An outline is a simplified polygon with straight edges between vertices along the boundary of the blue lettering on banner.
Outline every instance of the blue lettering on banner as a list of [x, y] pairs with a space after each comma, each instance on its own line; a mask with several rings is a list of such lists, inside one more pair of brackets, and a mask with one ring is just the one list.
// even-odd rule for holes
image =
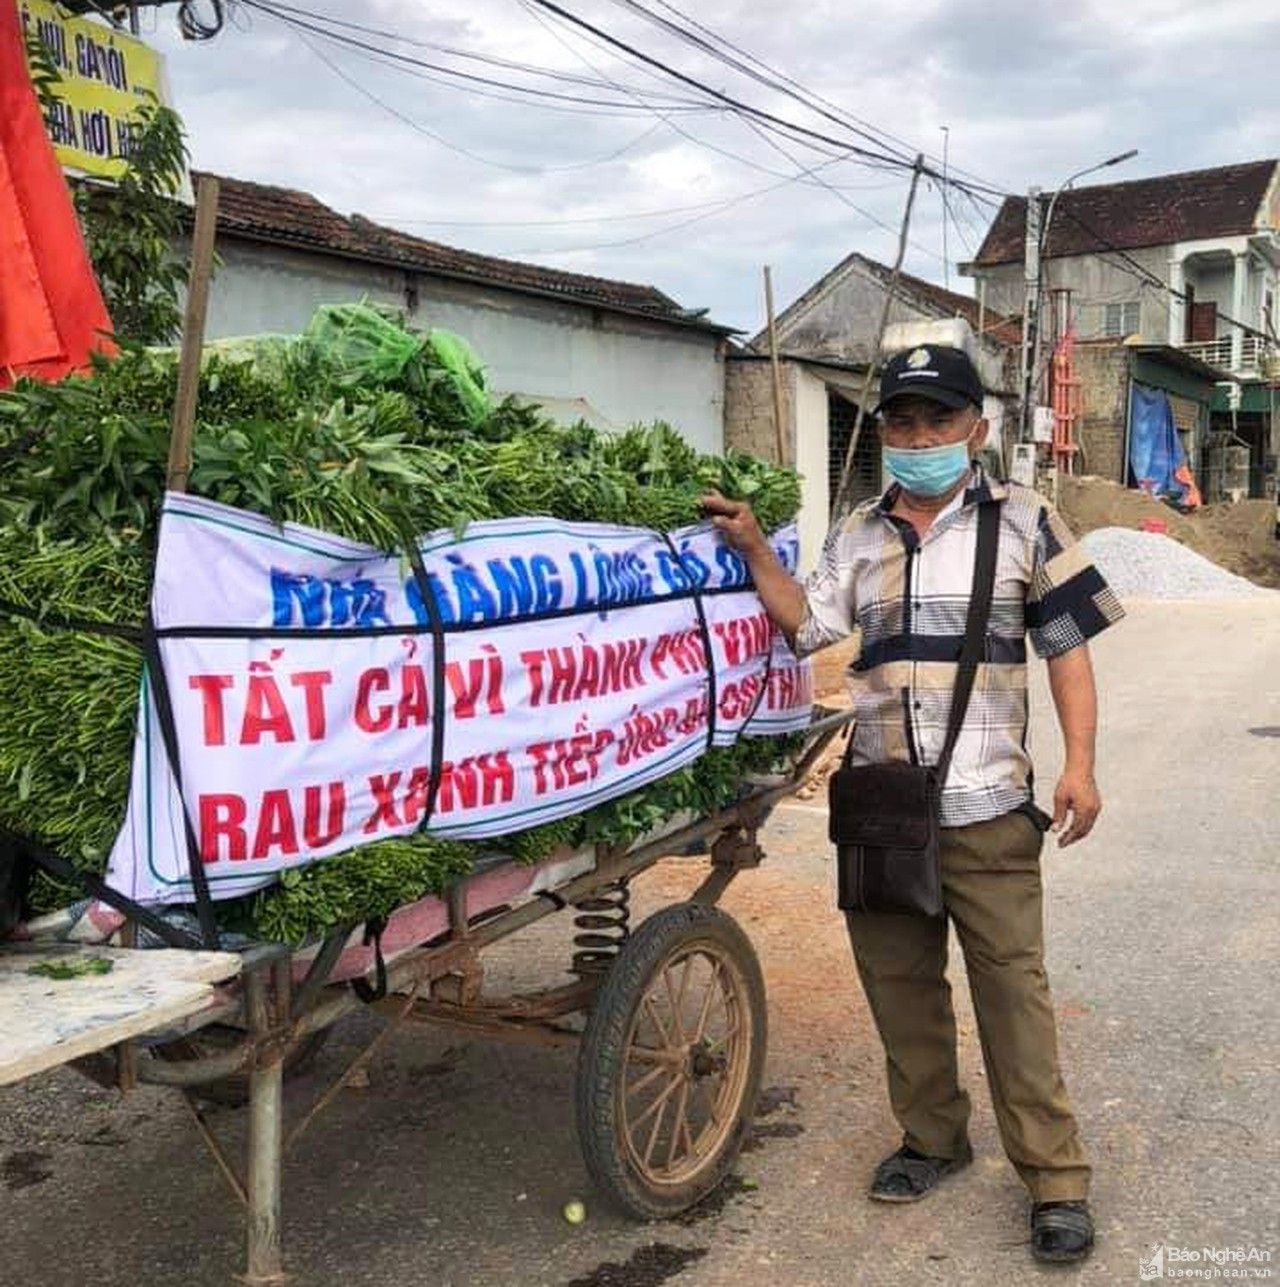
[[385, 592], [371, 580], [363, 578], [346, 581], [292, 573], [273, 567], [271, 571], [273, 626], [283, 628], [298, 625], [308, 628], [351, 626], [366, 628], [390, 623], [386, 610]]

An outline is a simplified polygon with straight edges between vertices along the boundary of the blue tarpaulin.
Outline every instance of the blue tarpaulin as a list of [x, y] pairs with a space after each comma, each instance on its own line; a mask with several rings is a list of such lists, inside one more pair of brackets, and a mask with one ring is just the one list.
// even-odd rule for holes
[[1200, 502], [1192, 479], [1185, 452], [1176, 429], [1171, 404], [1165, 390], [1134, 382], [1131, 387], [1129, 467], [1134, 484], [1155, 495], [1194, 505]]

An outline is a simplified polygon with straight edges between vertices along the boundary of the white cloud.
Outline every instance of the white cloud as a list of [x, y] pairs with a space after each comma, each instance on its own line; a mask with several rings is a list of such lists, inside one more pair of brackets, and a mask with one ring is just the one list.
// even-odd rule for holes
[[[778, 181], [757, 167], [794, 175], [798, 168], [741, 123], [722, 114], [587, 116], [495, 101], [309, 38], [360, 90], [343, 80], [293, 33], [241, 6], [221, 36], [205, 45], [180, 42], [169, 10], [160, 10], [151, 39], [166, 52], [176, 104], [187, 120], [196, 166], [306, 189], [343, 212], [356, 210], [451, 244], [498, 254], [520, 252], [563, 267], [656, 284], [689, 307], [707, 306], [717, 319], [754, 331], [760, 320], [760, 265], [770, 261], [783, 303], [851, 250], [890, 259], [906, 189], [906, 178], [846, 163], [822, 170], [821, 179], [844, 188], [844, 202], [814, 181], [758, 192]], [[1049, 7], [1012, 0], [920, 0], [909, 7], [831, 0], [785, 9], [737, 0], [675, 0], [678, 7], [866, 121], [938, 156], [949, 126], [951, 164], [1008, 191], [1054, 184], [1093, 161], [1136, 146], [1142, 154], [1114, 177], [1131, 177], [1256, 158], [1279, 151], [1280, 89], [1270, 69], [1280, 12], [1255, 0], [1124, 0]], [[535, 21], [518, 0], [470, 0], [446, 8], [413, 0], [290, 0], [343, 19], [397, 31], [406, 37], [544, 65], [657, 90], [661, 80], [577, 35]], [[849, 132], [662, 34], [623, 6], [601, 0], [566, 0], [566, 6], [670, 63], [766, 110], [843, 138]], [[938, 192], [921, 188], [907, 269], [941, 282], [942, 209]], [[968, 258], [990, 215], [959, 198], [948, 244], [952, 262]], [[715, 214], [683, 208], [737, 197], [742, 201]], [[784, 145], [806, 166], [825, 159], [798, 143]], [[442, 62], [440, 51], [404, 44], [407, 55]], [[367, 92], [419, 124], [417, 130], [370, 101]], [[476, 64], [458, 64], [499, 79], [508, 73]], [[474, 221], [470, 226], [435, 227], [429, 220]]]

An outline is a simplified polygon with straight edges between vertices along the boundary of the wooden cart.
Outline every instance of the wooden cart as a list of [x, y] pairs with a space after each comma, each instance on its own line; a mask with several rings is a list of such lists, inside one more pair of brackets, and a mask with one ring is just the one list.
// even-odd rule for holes
[[[850, 715], [816, 709], [803, 750], [785, 775], [744, 785], [739, 801], [711, 817], [675, 821], [662, 833], [626, 848], [562, 855], [541, 866], [519, 895], [501, 904], [475, 894], [522, 870], [504, 859], [458, 882], [442, 900], [425, 900], [392, 916], [385, 957], [347, 928], [302, 954], [276, 946], [254, 947], [202, 976], [229, 980], [211, 987], [178, 1019], [155, 1012], [155, 1023], [134, 1017], [130, 1041], [111, 1030], [94, 1054], [70, 1047], [45, 1063], [69, 1062], [95, 1080], [127, 1090], [138, 1081], [180, 1087], [209, 1152], [247, 1212], [247, 1282], [267, 1284], [283, 1277], [280, 1229], [282, 1157], [345, 1085], [373, 1059], [399, 1024], [412, 1019], [502, 1041], [578, 1045], [576, 1116], [583, 1155], [592, 1180], [621, 1209], [640, 1220], [673, 1216], [696, 1204], [725, 1179], [749, 1126], [765, 1061], [767, 1022], [762, 972], [748, 937], [716, 903], [735, 876], [763, 859], [756, 833], [776, 803], [797, 789]], [[576, 931], [570, 983], [531, 993], [493, 999], [484, 993], [481, 954], [486, 947], [559, 910], [573, 909]], [[308, 1062], [332, 1026], [345, 1015], [368, 1005], [390, 1021], [284, 1136], [283, 1080]], [[689, 901], [663, 908], [634, 929], [629, 925], [629, 881], [662, 859], [710, 852], [710, 871]], [[249, 1105], [248, 1162], [243, 1176], [221, 1147], [203, 1115], [202, 1098]], [[404, 935], [431, 923], [439, 916], [439, 932], [406, 945]], [[135, 951], [131, 956], [181, 958], [185, 953]]]

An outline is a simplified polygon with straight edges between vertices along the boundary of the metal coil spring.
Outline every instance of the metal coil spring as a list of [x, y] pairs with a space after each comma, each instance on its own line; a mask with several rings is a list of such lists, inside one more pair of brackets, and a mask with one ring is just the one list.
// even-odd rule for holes
[[575, 928], [580, 931], [574, 938], [575, 950], [570, 971], [580, 977], [602, 974], [608, 970], [629, 937], [630, 897], [628, 882], [624, 879], [605, 887], [595, 896], [575, 904]]

